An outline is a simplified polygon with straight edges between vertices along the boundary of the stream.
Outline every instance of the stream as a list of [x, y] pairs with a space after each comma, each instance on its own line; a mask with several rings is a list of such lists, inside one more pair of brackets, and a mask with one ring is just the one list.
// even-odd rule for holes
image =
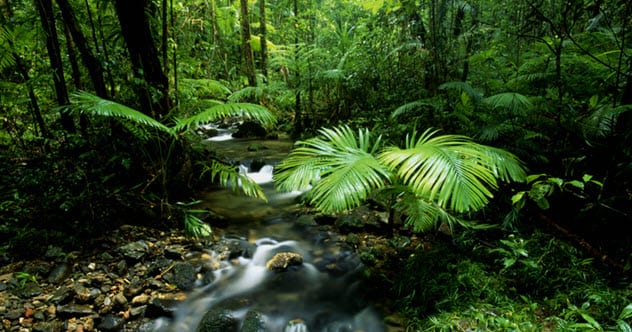
[[[194, 331], [207, 332], [212, 331], [323, 332], [386, 332], [381, 316], [364, 301], [368, 291], [362, 284], [363, 265], [352, 249], [339, 240], [337, 235], [302, 218], [296, 202], [301, 192], [284, 193], [276, 192], [272, 183], [273, 161], [257, 170], [249, 170], [251, 159], [244, 159], [240, 170], [260, 184], [269, 201], [265, 202], [234, 193], [229, 189], [219, 189], [204, 193], [200, 198], [203, 202], [200, 207], [210, 209], [227, 220], [227, 225], [222, 231], [222, 238], [238, 241], [249, 248], [245, 253], [228, 261], [222, 261], [221, 267], [213, 272], [213, 281], [206, 285], [195, 288], [178, 308], [172, 318], [159, 318], [154, 326], [156, 332]], [[301, 258], [299, 262], [290, 263], [278, 270], [271, 269], [266, 265], [279, 253], [294, 255]], [[244, 141], [223, 138], [212, 143], [236, 150], [245, 146]], [[208, 255], [216, 255], [209, 247]], [[275, 154], [271, 151], [263, 153]]]

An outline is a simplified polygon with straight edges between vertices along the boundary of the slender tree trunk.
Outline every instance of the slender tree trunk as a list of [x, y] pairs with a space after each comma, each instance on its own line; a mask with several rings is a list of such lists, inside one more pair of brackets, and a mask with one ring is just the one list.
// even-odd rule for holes
[[103, 68], [101, 63], [93, 54], [83, 33], [80, 29], [74, 14], [74, 12], [68, 0], [56, 0], [57, 3], [61, 11], [64, 22], [71, 35], [75, 45], [79, 51], [82, 61], [90, 76], [94, 88], [97, 95], [104, 98], [108, 97], [103, 75]]
[[[102, 52], [105, 63], [104, 71], [109, 85], [109, 97], [115, 97], [116, 87], [113, 75], [112, 75], [109, 64], [111, 64], [110, 58], [105, 36], [104, 37], [102, 18], [102, 13], [99, 6], [100, 2], [96, 1], [98, 31], [100, 39], [100, 52]], [[95, 46], [98, 50], [98, 44], [95, 44]], [[95, 36], [95, 43], [97, 42]]]
[[[150, 3], [146, 0], [137, 0], [133, 1], [125, 0], [115, 0], [115, 8], [121, 27], [122, 34], [125, 40], [131, 61], [136, 75], [142, 78], [147, 84], [143, 84], [138, 87], [141, 106], [144, 112], [157, 118], [165, 115], [169, 112], [171, 105], [171, 101], [169, 95], [169, 89], [168, 80], [162, 69], [157, 49], [154, 43], [146, 10]], [[156, 88], [156, 92], [152, 91], [150, 87]]]
[[248, 0], [240, 0], [240, 19], [242, 42], [242, 49], [244, 65], [244, 73], [248, 81], [248, 85], [253, 87], [257, 85], [253, 57], [252, 49], [250, 43], [251, 36], [250, 31], [250, 26], [248, 14]]
[[261, 70], [265, 78], [268, 74], [267, 69], [268, 56], [267, 51], [267, 32], [265, 10], [266, 3], [265, 0], [260, 0], [259, 4], [260, 24], [261, 35], [260, 39], [261, 49]]
[[[50, 63], [53, 74], [53, 79], [58, 105], [69, 105], [69, 99], [64, 74], [58, 37], [55, 22], [54, 14], [51, 0], [35, 0], [35, 4], [39, 13], [40, 19], [46, 38], [46, 44]], [[64, 110], [60, 111], [62, 128], [71, 133], [76, 131], [75, 125], [71, 116]]]
[[71, 68], [71, 74], [72, 82], [76, 89], [80, 90], [83, 89], [81, 81], [81, 71], [80, 71], [77, 59], [77, 54], [69, 29], [66, 23], [64, 26], [64, 31], [66, 43], [66, 47]]
[[167, 4], [168, 0], [162, 0], [162, 24], [161, 29], [162, 27], [161, 50], [162, 56], [163, 72], [168, 75], [169, 64], [168, 55], [168, 20]]
[[293, 0], [294, 18], [295, 20], [294, 24], [295, 28], [294, 53], [294, 61], [297, 66], [295, 73], [295, 84], [294, 84], [296, 92], [295, 99], [295, 115], [292, 136], [296, 138], [302, 134], [304, 128], [303, 125], [303, 116], [301, 98], [301, 93], [299, 88], [301, 84], [301, 78], [299, 69], [298, 65], [299, 61], [299, 50], [298, 52], [299, 44], [299, 37], [298, 6], [298, 0]]

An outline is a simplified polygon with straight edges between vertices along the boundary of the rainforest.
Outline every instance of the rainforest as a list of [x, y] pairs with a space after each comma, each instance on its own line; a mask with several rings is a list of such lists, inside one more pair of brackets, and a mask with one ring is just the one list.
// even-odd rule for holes
[[0, 0], [0, 331], [396, 332], [426, 331], [632, 331], [632, 2], [621, 0], [87, 0]]

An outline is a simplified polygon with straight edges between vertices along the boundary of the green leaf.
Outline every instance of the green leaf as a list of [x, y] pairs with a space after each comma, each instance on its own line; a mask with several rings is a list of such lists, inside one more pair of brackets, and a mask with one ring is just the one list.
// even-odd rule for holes
[[568, 184], [579, 189], [583, 190], [585, 185], [583, 184], [585, 183], [578, 180], [573, 180], [566, 183]]
[[87, 92], [76, 92], [71, 95], [71, 103], [67, 108], [72, 112], [86, 113], [90, 115], [96, 116], [120, 118], [125, 119], [137, 124], [154, 128], [169, 134], [175, 137], [175, 131], [147, 115], [124, 105], [97, 96]]
[[582, 177], [582, 181], [585, 183], [590, 182], [593, 177], [593, 176], [588, 174], [584, 174]]
[[519, 202], [523, 200], [526, 193], [525, 191], [520, 191], [512, 196], [512, 204], [514, 205]]
[[622, 310], [618, 317], [618, 319], [622, 320], [626, 320], [627, 319], [632, 318], [632, 303], [630, 303]]
[[264, 107], [259, 105], [247, 103], [229, 103], [214, 106], [196, 115], [183, 119], [178, 119], [175, 127], [173, 128], [175, 132], [185, 131], [192, 127], [194, 128], [207, 123], [212, 122], [229, 117], [241, 117], [258, 121], [264, 126], [270, 126], [276, 122], [276, 119], [272, 113]]
[[619, 329], [619, 331], [624, 332], [632, 332], [632, 327], [628, 323], [623, 320], [617, 320], [616, 323]]

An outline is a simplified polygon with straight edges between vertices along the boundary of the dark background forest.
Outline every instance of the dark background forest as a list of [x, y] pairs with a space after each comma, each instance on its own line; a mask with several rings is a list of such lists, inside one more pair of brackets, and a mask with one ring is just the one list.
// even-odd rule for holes
[[[483, 209], [453, 208], [448, 213], [494, 226], [483, 230], [456, 222], [438, 251], [411, 256], [391, 283], [398, 310], [411, 330], [457, 330], [461, 319], [478, 320], [480, 328], [526, 330], [630, 330], [630, 272], [632, 268], [632, 186], [632, 2], [620, 0], [521, 0], [517, 1], [399, 0], [352, 1], [348, 0], [185, 0], [0, 0], [0, 259], [4, 263], [41, 256], [51, 244], [70, 249], [83, 239], [124, 224], [156, 225], [165, 229], [187, 227], [181, 202], [194, 200], [196, 192], [214, 183], [226, 184], [237, 180], [225, 155], [200, 148], [195, 128], [201, 124], [245, 114], [271, 132], [304, 141], [323, 133], [321, 128], [343, 126], [378, 134], [390, 145], [401, 145], [409, 134], [436, 128], [439, 134], [462, 135], [476, 142], [512, 153], [524, 166], [527, 175], [517, 182], [501, 184]], [[423, 234], [438, 234], [442, 224], [436, 217]], [[486, 280], [490, 288], [476, 291], [475, 280]], [[496, 309], [507, 314], [479, 316]], [[456, 288], [464, 295], [449, 297]], [[430, 309], [429, 300], [440, 303]]]

